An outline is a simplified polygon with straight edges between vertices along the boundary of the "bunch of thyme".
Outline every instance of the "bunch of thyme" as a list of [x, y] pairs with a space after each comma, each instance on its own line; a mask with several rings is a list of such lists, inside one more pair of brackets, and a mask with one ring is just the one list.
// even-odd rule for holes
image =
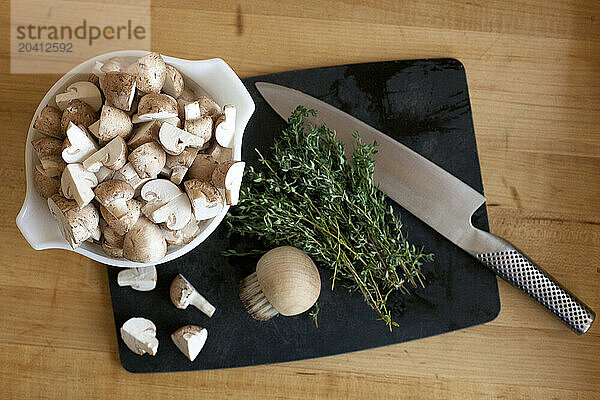
[[[281, 136], [275, 140], [272, 156], [267, 159], [259, 153], [260, 171], [249, 167], [245, 174], [239, 205], [232, 209], [226, 221], [231, 233], [252, 236], [262, 241], [267, 248], [284, 245], [294, 246], [303, 250], [323, 266], [333, 269], [332, 289], [337, 281], [350, 290], [361, 292], [365, 300], [389, 327], [396, 326], [386, 305], [387, 298], [395, 289], [407, 293], [407, 283], [414, 287], [423, 284], [423, 276], [420, 270], [422, 263], [431, 260], [432, 256], [409, 244], [402, 232], [400, 219], [386, 202], [386, 196], [373, 184], [374, 158], [377, 144], [364, 144], [357, 132], [351, 162], [347, 159], [343, 144], [336, 141], [335, 133], [326, 126], [305, 126], [303, 119], [317, 113], [300, 106], [294, 112]], [[231, 249], [226, 255], [239, 255], [250, 254]]]

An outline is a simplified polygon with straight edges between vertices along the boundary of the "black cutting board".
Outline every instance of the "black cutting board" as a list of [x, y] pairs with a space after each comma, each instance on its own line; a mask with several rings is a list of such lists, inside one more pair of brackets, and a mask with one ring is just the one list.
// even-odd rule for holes
[[[246, 312], [238, 296], [238, 282], [254, 270], [256, 258], [229, 260], [221, 256], [221, 251], [239, 244], [239, 238], [228, 238], [224, 223], [205, 242], [181, 258], [159, 266], [157, 288], [150, 292], [140, 292], [117, 285], [118, 268], [108, 267], [108, 273], [121, 361], [125, 369], [132, 372], [161, 372], [235, 367], [296, 360], [331, 355], [393, 344], [459, 329], [490, 321], [499, 313], [500, 305], [496, 277], [468, 255], [406, 211], [394, 205], [401, 212], [405, 230], [411, 242], [435, 254], [435, 261], [425, 266], [426, 287], [413, 290], [410, 295], [396, 295], [391, 298], [395, 321], [400, 325], [391, 332], [363, 300], [360, 293], [349, 293], [340, 286], [330, 291], [331, 273], [323, 266], [319, 266], [323, 287], [319, 300], [318, 329], [307, 313], [294, 317], [276, 317], [267, 322], [254, 321]], [[245, 79], [245, 83], [256, 104], [256, 111], [244, 134], [243, 160], [256, 166], [256, 148], [267, 154], [273, 139], [284, 128], [284, 122], [265, 102], [253, 86], [256, 81], [273, 82], [301, 90], [335, 106], [388, 134], [458, 177], [478, 191], [483, 192], [465, 71], [461, 63], [453, 58], [356, 64], [281, 73]], [[145, 317], [156, 323], [159, 348], [156, 356], [138, 356], [128, 350], [120, 338], [119, 328], [130, 317]], [[178, 310], [169, 301], [169, 285], [177, 273], [182, 273], [218, 310], [210, 319], [196, 309]], [[207, 327], [209, 334], [205, 347], [192, 364], [169, 339], [172, 332], [187, 323]], [[474, 225], [488, 230], [486, 209], [482, 207], [473, 216]]]

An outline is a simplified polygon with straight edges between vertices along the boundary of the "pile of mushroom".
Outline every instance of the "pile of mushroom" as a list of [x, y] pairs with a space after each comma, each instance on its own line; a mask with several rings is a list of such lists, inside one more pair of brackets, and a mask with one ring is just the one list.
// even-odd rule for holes
[[63, 235], [74, 249], [86, 241], [98, 242], [109, 257], [146, 263], [159, 261], [165, 256], [168, 245], [180, 246], [191, 242], [200, 231], [199, 222], [218, 216], [225, 206], [237, 204], [245, 164], [232, 158], [236, 111], [233, 105], [221, 106], [208, 97], [198, 96], [186, 85], [180, 72], [171, 65], [167, 65], [159, 53], [150, 53], [129, 65], [118, 57], [96, 63], [88, 80], [74, 83], [55, 97], [55, 105], [49, 104], [37, 116], [33, 126], [42, 136], [31, 142], [40, 162], [34, 169], [34, 185], [39, 194], [47, 200], [50, 211], [57, 221]]

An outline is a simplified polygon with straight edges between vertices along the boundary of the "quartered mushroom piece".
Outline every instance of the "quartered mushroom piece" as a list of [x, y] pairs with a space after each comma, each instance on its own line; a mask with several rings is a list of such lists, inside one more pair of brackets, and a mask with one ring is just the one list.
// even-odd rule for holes
[[87, 158], [83, 163], [83, 167], [87, 170], [93, 172], [98, 172], [102, 166], [114, 171], [123, 167], [127, 160], [127, 146], [124, 140], [121, 136], [117, 136], [110, 141], [110, 142]]
[[184, 88], [184, 81], [182, 76], [180, 72], [174, 67], [172, 65], [166, 64], [166, 71], [165, 80], [162, 89], [163, 92], [171, 96], [176, 99], [182, 95]]
[[193, 362], [204, 346], [209, 332], [204, 328], [193, 325], [187, 325], [180, 328], [171, 335], [172, 340], [176, 346], [189, 360]]
[[101, 246], [105, 253], [110, 257], [119, 258], [123, 258], [123, 251], [124, 235], [117, 234], [119, 233], [109, 225], [103, 229], [103, 235], [102, 239]]
[[198, 154], [192, 164], [188, 170], [187, 175], [190, 178], [197, 179], [208, 182], [212, 181], [212, 176], [214, 171], [218, 165], [217, 161], [209, 154]]
[[69, 122], [87, 127], [96, 121], [96, 113], [90, 105], [78, 99], [70, 100], [64, 110], [63, 109], [61, 120], [61, 138], [65, 137]]
[[141, 209], [142, 205], [141, 202], [135, 199], [128, 199], [126, 203], [127, 210], [125, 214], [118, 218], [105, 207], [101, 203], [100, 208], [100, 212], [102, 217], [106, 222], [114, 231], [117, 235], [124, 235], [135, 225], [141, 214]]
[[123, 111], [130, 111], [136, 92], [136, 79], [134, 75], [122, 72], [108, 72], [104, 78], [103, 91], [107, 102], [111, 105]]
[[50, 212], [57, 222], [63, 236], [69, 243], [73, 249], [77, 248], [81, 243], [87, 240], [95, 234], [98, 230], [99, 220], [99, 216], [97, 211], [93, 205], [88, 204], [80, 208], [75, 201], [67, 199], [57, 194], [53, 194], [48, 200], [48, 205]]
[[181, 154], [186, 147], [192, 147], [201, 148], [205, 143], [205, 138], [188, 132], [170, 124], [162, 124], [158, 134], [158, 138], [166, 153], [173, 155]]
[[150, 178], [156, 178], [163, 168], [166, 162], [166, 154], [162, 147], [157, 142], [149, 142], [138, 147], [129, 154], [128, 161], [141, 179]]
[[102, 99], [101, 94], [97, 86], [90, 82], [86, 81], [80, 81], [72, 84], [67, 87], [66, 91], [55, 96], [55, 100], [57, 105], [60, 110], [65, 110], [71, 101], [76, 99], [87, 103], [93, 110], [95, 112], [99, 111], [102, 105]]
[[100, 145], [104, 145], [116, 137], [120, 136], [124, 139], [128, 137], [133, 129], [133, 125], [129, 116], [126, 112], [115, 107], [105, 104], [102, 109], [97, 131], [90, 128], [90, 131], [98, 138]]
[[172, 230], [177, 230], [181, 229], [189, 222], [191, 215], [191, 206], [188, 198], [179, 187], [168, 180], [164, 179], [155, 179], [147, 183], [142, 187], [141, 194], [142, 199], [146, 200], [146, 205], [143, 206], [142, 213], [154, 223], [165, 223], [166, 227]]
[[138, 126], [133, 132], [132, 136], [127, 143], [128, 147], [132, 150], [144, 144], [156, 141], [158, 141], [158, 132], [161, 125], [159, 120], [150, 120], [152, 121], [145, 122]]
[[153, 92], [158, 93], [163, 87], [166, 77], [167, 72], [166, 65], [160, 54], [153, 52], [136, 60], [135, 62], [124, 69], [124, 71], [136, 76], [136, 84], [140, 91], [147, 93]]
[[178, 230], [172, 230], [166, 227], [164, 223], [161, 226], [164, 236], [168, 244], [180, 246], [190, 243], [200, 232], [198, 222], [192, 214], [188, 223], [182, 229]]
[[133, 289], [139, 291], [151, 291], [156, 287], [157, 279], [157, 271], [155, 266], [149, 266], [145, 267], [129, 268], [120, 271], [117, 277], [117, 282], [119, 286], [129, 286]]
[[55, 177], [51, 177], [47, 176], [41, 165], [36, 165], [33, 172], [33, 180], [34, 186], [37, 192], [45, 199], [50, 197], [55, 194], [59, 193], [60, 187], [60, 180]]
[[215, 217], [221, 213], [224, 207], [224, 200], [219, 190], [211, 184], [197, 179], [192, 179], [184, 182], [185, 190], [191, 202], [196, 220], [200, 221], [209, 219]]
[[147, 121], [155, 119], [164, 119], [176, 117], [178, 116], [177, 109], [177, 101], [169, 95], [156, 93], [148, 93], [141, 98], [138, 105], [138, 109], [137, 118], [141, 121]]
[[102, 206], [106, 208], [108, 212], [118, 219], [121, 219], [129, 213], [128, 200], [132, 199], [134, 195], [134, 189], [127, 182], [119, 180], [109, 180], [98, 185], [94, 191], [96, 198]]
[[130, 350], [136, 354], [140, 355], [147, 354], [154, 356], [157, 352], [159, 343], [156, 337], [156, 327], [154, 323], [148, 319], [136, 317], [126, 321], [120, 329], [121, 337], [123, 341]]
[[229, 161], [218, 165], [215, 169], [212, 176], [212, 181], [215, 186], [224, 190], [226, 202], [229, 205], [237, 205], [239, 198], [239, 193], [241, 186], [243, 176], [243, 172], [245, 167], [245, 163], [241, 161]]
[[67, 129], [66, 134], [67, 138], [65, 140], [62, 151], [62, 159], [68, 163], [81, 163], [91, 156], [94, 152], [98, 151], [98, 146], [92, 137], [84, 126], [78, 126], [70, 122]]
[[113, 179], [123, 180], [130, 184], [133, 188], [135, 192], [135, 197], [139, 196], [141, 191], [141, 187], [147, 182], [155, 178], [154, 177], [140, 178], [137, 172], [133, 167], [131, 163], [126, 163], [122, 168], [115, 172]]
[[41, 166], [46, 176], [51, 177], [59, 176], [65, 168], [66, 164], [61, 155], [62, 152], [63, 142], [55, 138], [45, 136], [40, 138], [33, 140], [31, 144], [41, 163]]
[[228, 148], [232, 148], [234, 143], [235, 131], [236, 108], [232, 105], [225, 105], [223, 109], [223, 115], [219, 118], [215, 124], [215, 137], [218, 144], [224, 147]]
[[123, 256], [127, 259], [136, 262], [147, 263], [159, 261], [166, 255], [167, 245], [161, 230], [158, 226], [143, 216], [140, 216], [134, 226], [125, 234], [123, 246]]
[[165, 167], [167, 174], [172, 182], [178, 185], [181, 183], [191, 165], [193, 164], [198, 152], [197, 148], [190, 147], [186, 147], [179, 155], [167, 155], [166, 160]]
[[33, 125], [34, 129], [38, 130], [46, 135], [60, 139], [64, 139], [65, 136], [63, 131], [61, 129], [61, 125], [62, 111], [55, 107], [47, 106], [42, 109], [40, 113], [37, 117]]
[[96, 175], [92, 172], [86, 170], [81, 164], [74, 163], [68, 165], [63, 172], [61, 179], [61, 189], [64, 196], [68, 199], [74, 199], [79, 207], [83, 207], [90, 203], [94, 199], [95, 195], [93, 189], [99, 184]]

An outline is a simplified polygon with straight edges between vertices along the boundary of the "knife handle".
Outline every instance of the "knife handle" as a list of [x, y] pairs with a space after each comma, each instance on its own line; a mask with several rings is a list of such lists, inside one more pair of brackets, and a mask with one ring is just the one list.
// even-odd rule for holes
[[[558, 283], [558, 282], [520, 251], [507, 241], [502, 240], [503, 245], [501, 250], [485, 253], [473, 254], [476, 258], [490, 269], [497, 275], [521, 290], [538, 302], [554, 314], [577, 333], [582, 334], [588, 331], [595, 318], [595, 313], [581, 301]], [[500, 239], [486, 232], [486, 234], [494, 237], [494, 239]]]

